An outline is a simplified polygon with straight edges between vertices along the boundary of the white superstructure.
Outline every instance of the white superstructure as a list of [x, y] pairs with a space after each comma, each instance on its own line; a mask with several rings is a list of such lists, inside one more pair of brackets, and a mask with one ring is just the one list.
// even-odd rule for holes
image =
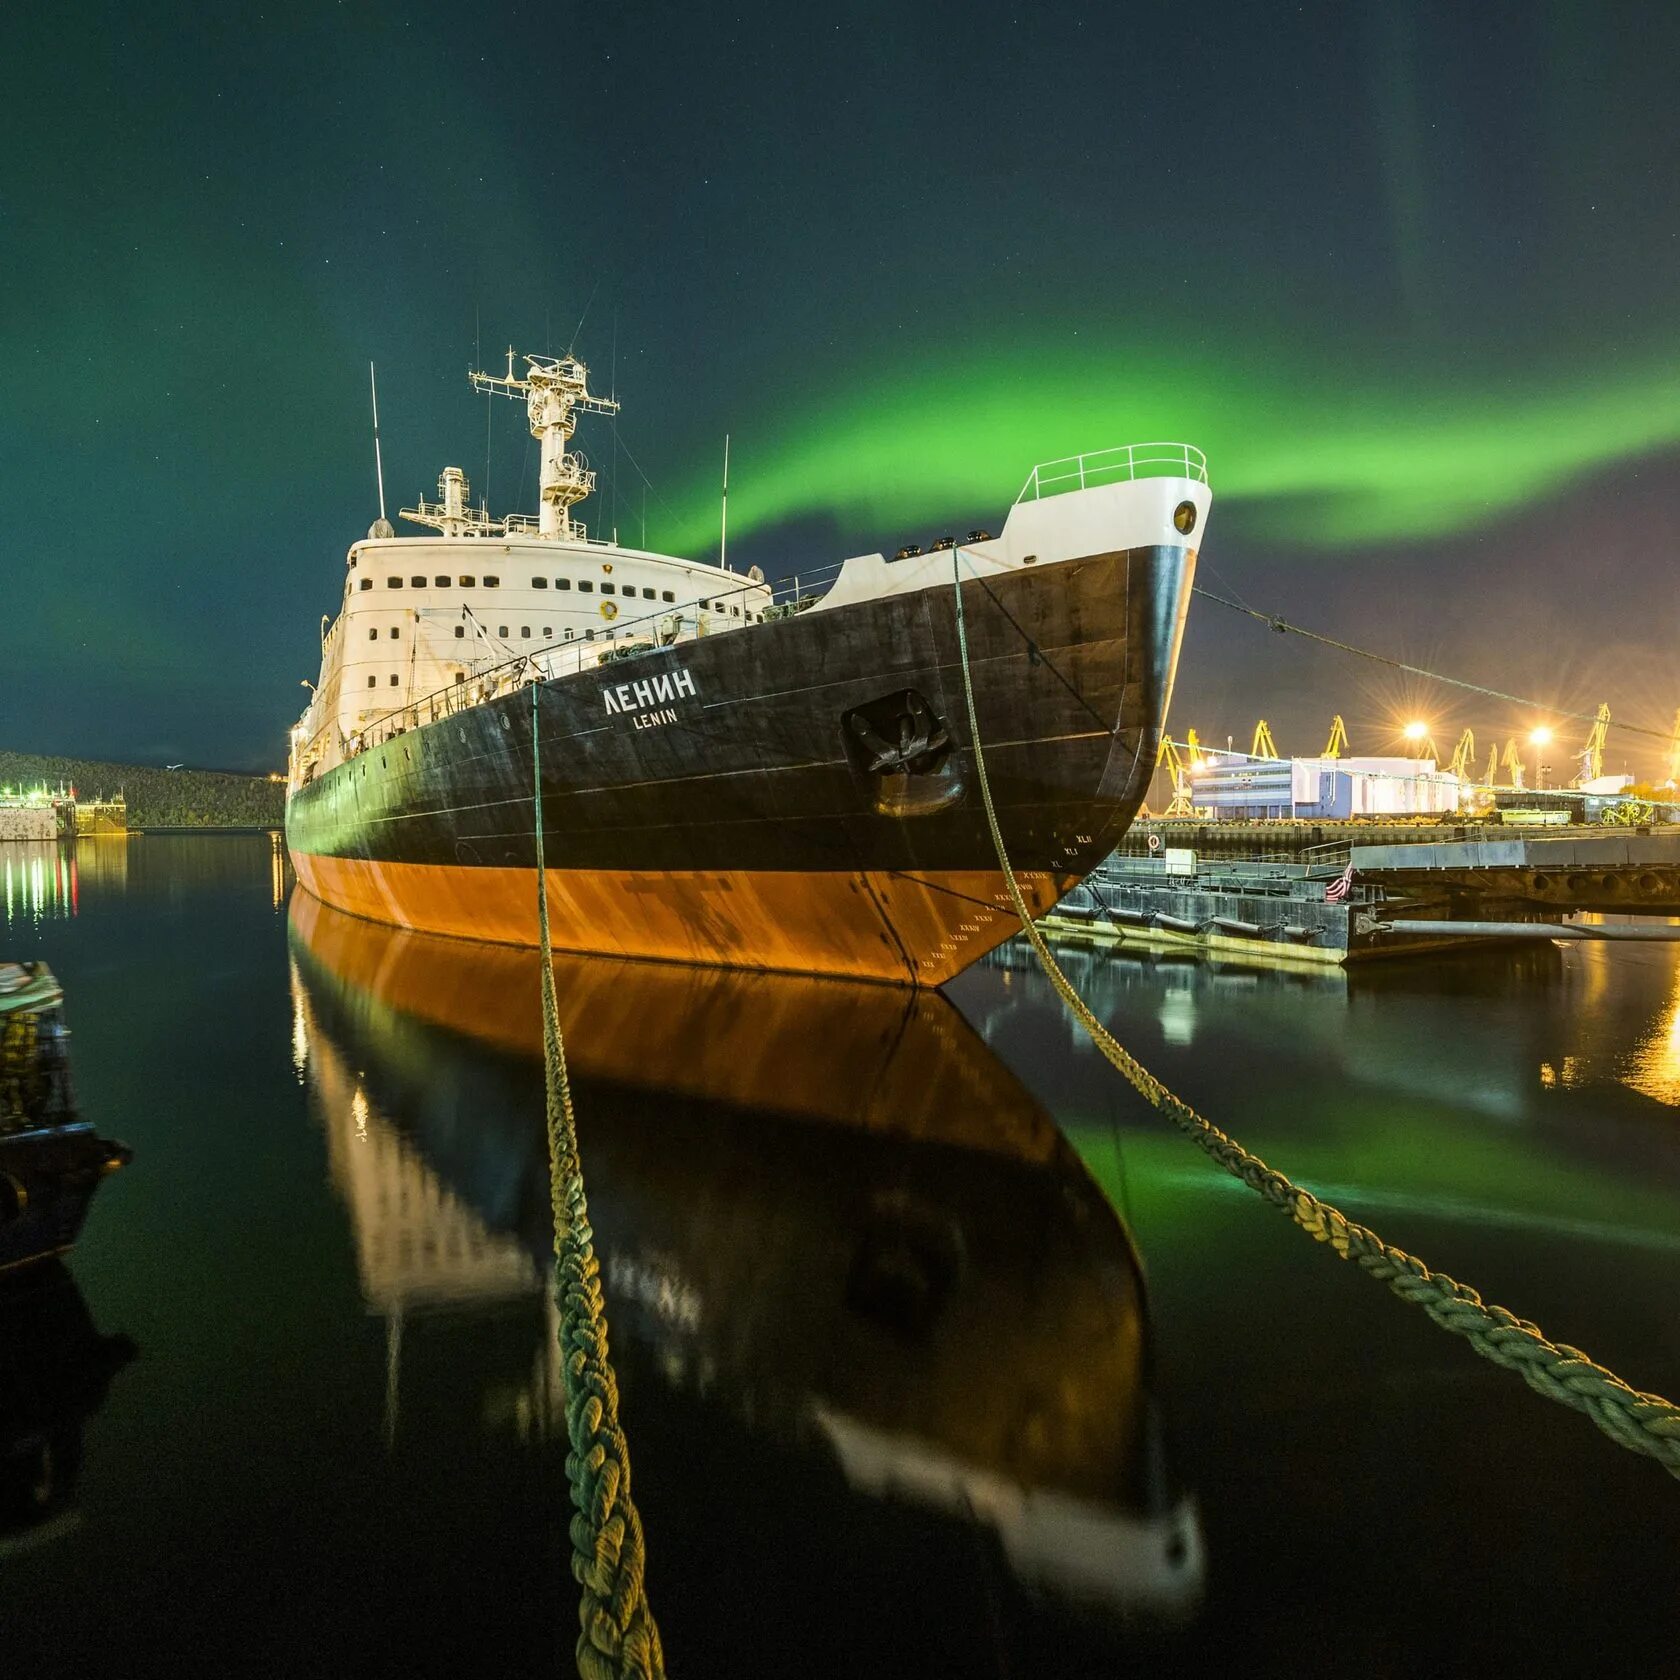
[[399, 516], [436, 534], [398, 538], [382, 517], [347, 554], [344, 592], [337, 618], [323, 623], [321, 672], [311, 701], [292, 734], [291, 779], [294, 788], [389, 734], [427, 722], [538, 674], [552, 678], [610, 661], [633, 649], [738, 629], [763, 621], [773, 593], [756, 568], [745, 574], [592, 537], [571, 511], [594, 488], [594, 473], [568, 448], [578, 412], [616, 413], [618, 403], [589, 395], [586, 366], [573, 358], [523, 357], [527, 372], [516, 378], [512, 350], [505, 375], [469, 374], [477, 389], [525, 399], [532, 432], [543, 448], [539, 515], [494, 516], [470, 503], [470, 484], [459, 467], [446, 467], [438, 482], [437, 499], [403, 509]]

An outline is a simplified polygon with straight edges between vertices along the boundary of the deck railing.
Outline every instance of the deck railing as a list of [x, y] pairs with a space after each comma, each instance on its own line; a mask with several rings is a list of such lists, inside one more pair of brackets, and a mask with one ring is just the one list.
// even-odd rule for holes
[[1181, 477], [1205, 484], [1208, 480], [1206, 457], [1202, 450], [1187, 444], [1161, 441], [1125, 445], [1035, 465], [1016, 502], [1033, 501], [1058, 494], [1142, 478]]

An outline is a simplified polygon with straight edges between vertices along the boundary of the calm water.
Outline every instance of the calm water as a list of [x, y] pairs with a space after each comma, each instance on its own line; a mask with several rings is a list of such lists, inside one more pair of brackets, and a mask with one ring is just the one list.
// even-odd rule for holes
[[[1474, 1356], [1217, 1173], [1123, 1089], [1013, 951], [938, 997], [590, 962], [559, 965], [586, 1162], [657, 1612], [674, 1674], [997, 1675], [1152, 1673], [1680, 1673], [1680, 1485]], [[69, 1507], [45, 1526], [0, 1533], [0, 1632], [14, 1672], [566, 1673], [576, 1628], [553, 1342], [541, 1270], [549, 1233], [531, 956], [402, 937], [299, 904], [268, 838], [158, 838], [0, 852], [7, 955], [46, 955], [67, 984], [83, 1108], [137, 1155], [101, 1192], [67, 1287], [1, 1310], [0, 1446], [47, 1400], [82, 1459]], [[1680, 1394], [1680, 960], [1668, 947], [1546, 949], [1325, 979], [1116, 958], [1068, 959], [1099, 1012], [1156, 1070], [1260, 1153], [1378, 1229], [1651, 1389]]]

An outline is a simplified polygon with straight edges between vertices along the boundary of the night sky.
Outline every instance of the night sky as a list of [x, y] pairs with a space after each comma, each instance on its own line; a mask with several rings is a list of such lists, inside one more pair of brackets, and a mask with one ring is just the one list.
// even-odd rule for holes
[[[780, 576], [857, 552], [998, 524], [1034, 461], [1137, 439], [1188, 439], [1208, 451], [1215, 494], [1201, 581], [1326, 631], [1497, 687], [1663, 729], [1680, 701], [1680, 118], [1680, 7], [1672, 4], [1015, 6], [899, 3], [837, 7], [293, 5], [276, 9], [36, 5], [11, 18], [0, 134], [1, 747], [269, 769], [317, 671], [319, 614], [337, 606], [345, 550], [375, 515], [366, 364], [377, 361], [392, 512], [459, 463], [496, 511], [535, 510], [536, 454], [516, 407], [469, 391], [467, 364], [572, 345], [625, 406], [618, 427], [586, 419], [577, 439], [604, 482], [582, 517], [654, 546], [715, 556], [722, 435], [731, 433], [730, 560]], [[1345, 714], [1356, 751], [1391, 750], [1394, 723], [1420, 709], [1446, 738], [1470, 722], [1484, 743], [1537, 719], [1311, 649], [1198, 599], [1170, 723], [1241, 743], [1264, 712], [1286, 752], [1319, 750], [1332, 712]], [[1654, 770], [1663, 744], [1613, 732], [1607, 769]]]

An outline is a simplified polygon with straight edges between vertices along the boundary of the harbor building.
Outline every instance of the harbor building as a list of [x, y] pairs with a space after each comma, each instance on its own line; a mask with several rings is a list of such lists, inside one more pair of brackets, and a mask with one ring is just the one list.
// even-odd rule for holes
[[1454, 812], [1459, 809], [1466, 789], [1459, 776], [1439, 770], [1434, 759], [1401, 756], [1273, 759], [1214, 754], [1189, 770], [1190, 800], [1196, 810], [1227, 821], [1341, 819]]

